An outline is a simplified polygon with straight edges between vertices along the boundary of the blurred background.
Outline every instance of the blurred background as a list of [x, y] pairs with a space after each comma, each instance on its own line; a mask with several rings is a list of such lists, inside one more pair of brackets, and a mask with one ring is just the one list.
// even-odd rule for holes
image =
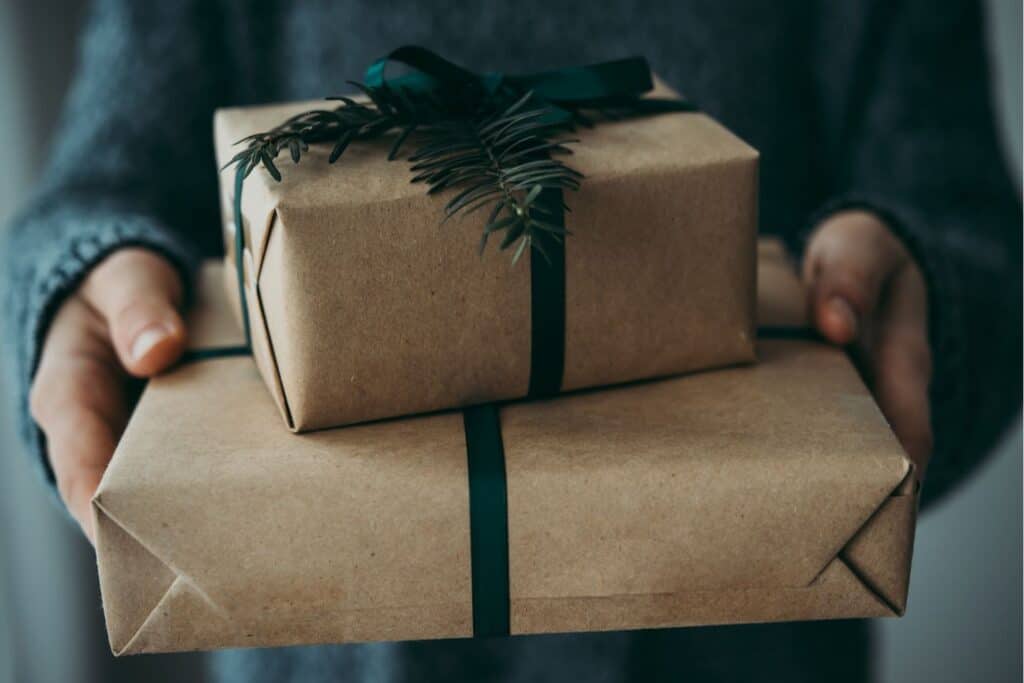
[[[954, 493], [924, 515], [918, 529], [908, 615], [904, 619], [878, 622], [875, 631], [879, 644], [876, 669], [880, 682], [1022, 681], [1022, 450], [1019, 421], [984, 467]], [[20, 449], [13, 427], [12, 406], [4, 405], [0, 419], [0, 681], [39, 682], [202, 681], [202, 655], [146, 656], [113, 660], [107, 646], [92, 549], [46, 494]], [[5, 156], [0, 178], [0, 225], [29, 191], [43, 160], [75, 59], [77, 31], [87, 4], [86, 0], [2, 0], [0, 10], [0, 146]], [[1020, 187], [1022, 135], [1021, 107], [1022, 3], [1018, 0], [986, 1], [996, 101], [1008, 160]], [[10, 353], [6, 335], [0, 330], [0, 353]]]

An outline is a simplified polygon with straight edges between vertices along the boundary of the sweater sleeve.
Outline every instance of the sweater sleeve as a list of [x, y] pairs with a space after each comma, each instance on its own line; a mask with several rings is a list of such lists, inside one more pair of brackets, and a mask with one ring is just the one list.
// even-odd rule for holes
[[930, 392], [935, 449], [923, 495], [926, 501], [939, 497], [975, 466], [992, 447], [1021, 406], [1021, 204], [1000, 152], [995, 130], [981, 12], [976, 1], [958, 0], [935, 4], [924, 0], [877, 0], [865, 14], [859, 2], [822, 3], [815, 49], [814, 86], [819, 96], [821, 167], [828, 169], [828, 198], [811, 222], [842, 208], [859, 207], [875, 211], [892, 227], [922, 267], [928, 284], [930, 337], [935, 371]]
[[208, 36], [217, 29], [212, 3], [201, 0], [170, 0], [144, 4], [131, 0], [101, 0], [95, 4], [82, 40], [77, 73], [66, 101], [54, 146], [35, 195], [4, 230], [3, 266], [0, 275], [5, 293], [4, 326], [13, 342], [13, 353], [7, 353], [22, 435], [45, 476], [52, 482], [41, 433], [28, 414], [28, 391], [50, 319], [65, 296], [76, 287], [92, 266], [112, 251], [128, 245], [144, 246], [160, 253], [178, 268], [187, 284], [197, 256], [218, 242], [215, 169], [210, 140], [210, 121], [219, 87], [219, 59]]

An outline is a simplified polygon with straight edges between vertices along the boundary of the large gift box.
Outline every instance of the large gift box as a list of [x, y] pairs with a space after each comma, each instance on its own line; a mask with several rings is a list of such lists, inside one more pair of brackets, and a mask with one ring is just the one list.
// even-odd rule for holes
[[[568, 391], [751, 361], [753, 357], [754, 296], [758, 153], [704, 113], [686, 111], [611, 121], [577, 131], [570, 164], [586, 177], [579, 191], [564, 193], [567, 205], [563, 271], [551, 280], [541, 257], [529, 251], [514, 265], [508, 253], [491, 248], [479, 256], [480, 212], [441, 223], [442, 209], [452, 192], [427, 197], [423, 185], [410, 183], [409, 163], [386, 160], [393, 138], [352, 143], [335, 166], [327, 164], [332, 144], [312, 145], [299, 164], [280, 158], [280, 182], [260, 166], [246, 179], [240, 205], [245, 247], [241, 260], [255, 359], [289, 428], [302, 431], [538, 394], [537, 386]], [[240, 150], [234, 143], [324, 102], [223, 109], [214, 117], [225, 239], [233, 262], [237, 180], [229, 159]]]
[[[759, 364], [564, 396], [295, 435], [283, 429], [251, 358], [207, 355], [149, 382], [94, 499], [99, 573], [110, 643], [117, 654], [231, 647], [647, 628], [708, 624], [901, 615], [905, 607], [917, 500], [912, 468], [847, 356], [802, 332], [803, 294], [778, 245], [763, 245], [759, 272], [761, 329]], [[198, 307], [192, 314], [193, 345], [203, 348], [237, 345], [238, 334], [220, 283], [222, 271], [206, 269]]]

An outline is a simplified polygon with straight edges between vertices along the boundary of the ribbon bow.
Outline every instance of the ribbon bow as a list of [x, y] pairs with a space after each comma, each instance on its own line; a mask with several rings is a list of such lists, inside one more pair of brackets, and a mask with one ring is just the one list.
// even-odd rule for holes
[[[522, 75], [509, 75], [496, 72], [477, 74], [447, 60], [430, 50], [417, 46], [403, 46], [374, 62], [366, 70], [364, 84], [370, 88], [383, 88], [420, 94], [436, 92], [447, 86], [478, 88], [484, 94], [515, 99], [528, 92], [551, 109], [547, 121], [554, 124], [573, 121], [575, 110], [590, 108], [622, 108], [632, 115], [640, 115], [695, 110], [695, 105], [682, 98], [640, 98], [653, 88], [650, 66], [645, 58], [639, 56], [583, 66], [576, 66]], [[409, 67], [410, 72], [389, 79], [385, 72], [391, 62]]]

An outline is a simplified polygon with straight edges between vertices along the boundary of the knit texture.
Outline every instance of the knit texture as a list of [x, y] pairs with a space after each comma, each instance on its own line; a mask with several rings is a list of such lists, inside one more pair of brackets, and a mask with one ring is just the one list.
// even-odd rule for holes
[[[62, 300], [103, 256], [124, 245], [144, 245], [166, 256], [188, 278], [199, 258], [217, 255], [222, 249], [210, 120], [215, 107], [320, 97], [345, 91], [371, 61], [400, 44], [419, 43], [475, 70], [525, 71], [644, 54], [664, 79], [755, 147], [762, 155], [760, 209], [762, 232], [779, 235], [798, 253], [810, 224], [841, 207], [866, 207], [886, 219], [922, 266], [928, 282], [935, 375], [931, 395], [936, 448], [924, 494], [934, 499], [975, 466], [1021, 403], [1021, 206], [999, 154], [993, 124], [979, 7], [969, 0], [816, 0], [803, 3], [612, 0], [584, 7], [542, 0], [479, 3], [365, 0], [160, 0], [98, 0], [82, 42], [80, 63], [46, 172], [35, 195], [6, 230], [2, 273], [7, 327], [15, 336], [12, 372], [25, 443], [47, 479], [45, 442], [27, 413], [27, 394], [49, 321]], [[290, 672], [347, 671], [345, 680], [402, 680], [400, 662], [420, 662], [408, 671], [444, 671], [450, 681], [491, 668], [525, 680], [627, 680], [637, 640], [622, 635], [546, 641], [539, 639], [452, 646], [384, 646], [231, 654], [234, 672], [253, 662], [248, 680], [319, 680], [325, 676]], [[565, 665], [540, 672], [519, 661], [547, 642], [560, 643], [547, 655]], [[658, 639], [670, 653], [703, 630]], [[762, 639], [794, 632], [783, 626], [742, 631]], [[737, 680], [753, 672], [749, 658], [731, 657]], [[823, 655], [808, 650], [801, 666], [809, 672]], [[862, 652], [866, 639], [845, 635], [841, 640]], [[763, 678], [798, 679], [762, 670]]]

